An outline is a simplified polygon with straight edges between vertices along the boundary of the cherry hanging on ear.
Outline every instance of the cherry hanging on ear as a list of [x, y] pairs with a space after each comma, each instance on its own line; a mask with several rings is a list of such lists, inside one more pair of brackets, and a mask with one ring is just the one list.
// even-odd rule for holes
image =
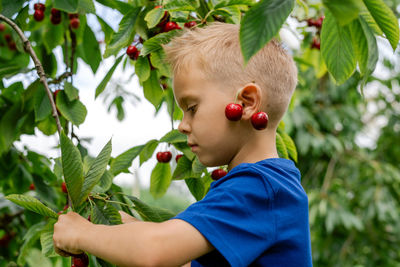
[[256, 130], [262, 130], [266, 128], [268, 123], [268, 115], [264, 112], [261, 111], [261, 112], [256, 113], [252, 115], [251, 120], [251, 122], [253, 126]]
[[225, 109], [225, 114], [228, 120], [232, 121], [236, 121], [240, 120], [242, 116], [243, 110], [242, 106], [239, 104], [231, 103], [227, 105]]

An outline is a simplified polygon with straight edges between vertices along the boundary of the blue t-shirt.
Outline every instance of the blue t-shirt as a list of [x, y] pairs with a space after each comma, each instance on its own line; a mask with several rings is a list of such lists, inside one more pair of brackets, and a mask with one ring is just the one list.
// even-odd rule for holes
[[224, 177], [212, 183], [209, 191], [203, 199], [193, 204], [174, 218], [184, 220], [192, 225], [214, 246], [215, 250], [193, 261], [192, 266], [264, 266], [305, 267], [312, 266], [310, 235], [308, 213], [308, 198], [300, 182], [300, 173], [292, 161], [279, 158], [272, 158], [253, 163], [242, 163], [235, 167]]

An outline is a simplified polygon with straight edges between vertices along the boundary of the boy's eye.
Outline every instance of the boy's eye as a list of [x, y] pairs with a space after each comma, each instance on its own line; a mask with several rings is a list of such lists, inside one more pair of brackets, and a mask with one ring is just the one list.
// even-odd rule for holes
[[187, 111], [194, 113], [192, 112], [195, 112], [196, 108], [197, 105], [193, 105], [189, 107], [188, 106]]

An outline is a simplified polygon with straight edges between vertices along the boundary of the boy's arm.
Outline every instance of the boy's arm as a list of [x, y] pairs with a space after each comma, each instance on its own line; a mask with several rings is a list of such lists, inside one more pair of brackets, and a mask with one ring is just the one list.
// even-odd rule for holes
[[213, 247], [196, 228], [184, 221], [176, 219], [171, 220], [161, 223], [143, 222], [139, 221], [126, 224], [110, 226], [92, 224], [78, 214], [70, 211], [68, 214], [59, 216], [59, 220], [54, 226], [54, 233], [53, 238], [56, 248], [75, 254], [85, 251], [119, 266], [180, 266], [192, 260], [213, 250]]

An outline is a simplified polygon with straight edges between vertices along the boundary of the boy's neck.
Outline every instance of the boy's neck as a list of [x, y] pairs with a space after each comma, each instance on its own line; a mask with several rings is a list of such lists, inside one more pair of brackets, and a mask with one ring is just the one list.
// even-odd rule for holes
[[248, 138], [245, 144], [238, 152], [228, 165], [228, 170], [230, 170], [241, 163], [253, 163], [269, 158], [279, 158], [276, 147], [276, 129], [269, 131], [261, 133], [262, 132], [258, 132], [253, 135], [252, 138]]

